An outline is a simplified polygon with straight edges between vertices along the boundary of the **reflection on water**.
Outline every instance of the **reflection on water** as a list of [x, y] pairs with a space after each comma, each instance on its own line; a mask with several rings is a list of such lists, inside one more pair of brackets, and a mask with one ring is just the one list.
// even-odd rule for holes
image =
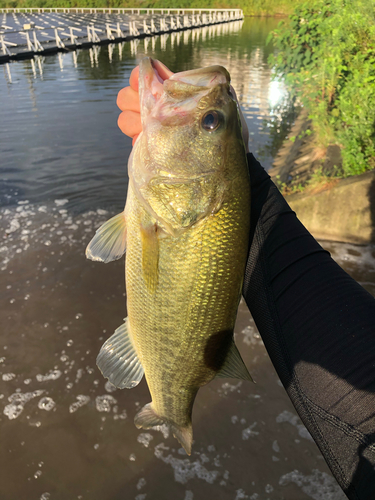
[[[124, 202], [127, 183], [126, 164], [132, 142], [117, 129], [118, 110], [115, 103], [118, 90], [127, 85], [132, 68], [146, 55], [158, 58], [175, 71], [181, 71], [213, 64], [225, 65], [229, 70], [250, 130], [250, 147], [255, 154], [268, 142], [268, 134], [263, 125], [263, 119], [270, 116], [276, 99], [283, 87], [270, 82], [271, 72], [267, 64], [267, 56], [273, 48], [264, 44], [270, 29], [276, 27], [277, 21], [252, 19], [245, 22], [235, 22], [122, 43], [65, 53], [4, 65], [4, 78], [0, 80], [0, 94], [2, 98], [2, 119], [0, 123], [0, 153], [2, 160], [0, 167], [0, 205], [9, 205], [25, 198], [33, 202], [52, 201], [56, 198], [69, 198], [69, 207], [77, 212], [93, 208], [119, 208]], [[265, 156], [262, 160], [265, 167], [271, 167], [272, 156]]]
[[[123, 208], [126, 190], [126, 163], [132, 142], [117, 129], [116, 94], [127, 83], [131, 70], [144, 54], [159, 58], [176, 71], [217, 63], [228, 67], [249, 123], [253, 152], [268, 141], [261, 120], [271, 114], [267, 104], [274, 104], [281, 87], [270, 82], [270, 71], [265, 60], [271, 48], [264, 45], [269, 30], [277, 21], [252, 19], [235, 29], [218, 33], [199, 30], [134, 42], [9, 64], [12, 83], [6, 73], [0, 84], [2, 116], [0, 123], [0, 165], [1, 199], [0, 222], [3, 232], [0, 248], [2, 281], [0, 319], [2, 330], [0, 341], [0, 433], [1, 499], [82, 500], [151, 500], [155, 499], [204, 500], [208, 498], [265, 500], [325, 498], [344, 499], [314, 443], [297, 416], [275, 372], [245, 305], [241, 302], [236, 327], [236, 342], [257, 384], [234, 380], [215, 380], [198, 393], [193, 416], [195, 439], [193, 454], [189, 459], [164, 427], [160, 432], [137, 430], [133, 422], [134, 414], [151, 399], [144, 381], [134, 390], [116, 390], [102, 377], [94, 361], [104, 340], [114, 332], [125, 316], [124, 260], [105, 265], [85, 260], [84, 250], [98, 225]], [[374, 249], [325, 243], [338, 261], [368, 289], [375, 294]]]

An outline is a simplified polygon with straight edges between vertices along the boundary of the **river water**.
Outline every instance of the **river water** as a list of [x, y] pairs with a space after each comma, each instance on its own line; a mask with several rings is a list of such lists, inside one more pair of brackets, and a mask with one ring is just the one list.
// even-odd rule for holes
[[[116, 124], [119, 112], [115, 104], [117, 92], [127, 84], [131, 70], [145, 54], [158, 58], [175, 72], [220, 63], [229, 69], [249, 126], [251, 150], [259, 156], [270, 139], [264, 121], [276, 113], [284, 93], [282, 83], [272, 82], [267, 57], [273, 46], [265, 46], [266, 37], [278, 22], [272, 19], [248, 19], [243, 23], [236, 23], [135, 42], [8, 64], [0, 81], [0, 222], [2, 229], [0, 248], [2, 278], [0, 318], [0, 371], [2, 378], [0, 396], [0, 499], [57, 500], [204, 500], [211, 497], [226, 500], [343, 500], [343, 496], [312, 439], [297, 416], [275, 372], [247, 308], [241, 302], [236, 327], [237, 344], [257, 384], [219, 378], [200, 390], [194, 408], [194, 443], [192, 457], [188, 457], [165, 428], [160, 432], [137, 430], [133, 422], [134, 415], [150, 398], [144, 380], [134, 390], [117, 391], [101, 377], [94, 360], [104, 340], [120, 325], [125, 314], [124, 261], [103, 265], [85, 260], [84, 250], [98, 225], [123, 209], [127, 185], [126, 164], [132, 142], [119, 131]], [[326, 242], [338, 262], [375, 295], [374, 249]], [[265, 154], [259, 158], [267, 169], [273, 159]]]

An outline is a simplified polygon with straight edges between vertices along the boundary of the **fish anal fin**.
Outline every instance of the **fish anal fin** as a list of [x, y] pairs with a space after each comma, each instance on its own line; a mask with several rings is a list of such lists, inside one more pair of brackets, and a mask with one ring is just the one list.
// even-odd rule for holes
[[120, 258], [125, 253], [126, 247], [126, 224], [124, 211], [108, 220], [97, 230], [95, 235], [90, 242], [86, 249], [86, 257], [91, 260], [104, 262], [107, 263]]
[[158, 228], [157, 224], [151, 224], [146, 226], [141, 226], [142, 256], [142, 271], [144, 280], [148, 289], [152, 292], [156, 289], [158, 281], [159, 244], [158, 233]]
[[185, 427], [179, 426], [165, 418], [158, 416], [154, 410], [151, 403], [144, 406], [136, 415], [134, 421], [137, 428], [149, 429], [164, 424], [168, 425], [174, 436], [180, 443], [188, 455], [191, 455], [192, 440], [193, 438], [192, 427], [191, 423]]
[[217, 378], [235, 378], [244, 380], [248, 380], [253, 382], [253, 380], [245, 365], [239, 352], [233, 340], [232, 342], [225, 360], [220, 370], [216, 375]]
[[149, 429], [156, 426], [161, 425], [165, 423], [165, 419], [158, 416], [155, 412], [152, 407], [152, 403], [148, 403], [137, 413], [135, 417], [134, 422], [137, 428]]
[[127, 388], [133, 388], [140, 382], [144, 374], [144, 370], [139, 360], [132, 341], [130, 333], [129, 322], [126, 317], [125, 321], [103, 345], [96, 360], [98, 366], [104, 377], [108, 379], [113, 385], [120, 389]]

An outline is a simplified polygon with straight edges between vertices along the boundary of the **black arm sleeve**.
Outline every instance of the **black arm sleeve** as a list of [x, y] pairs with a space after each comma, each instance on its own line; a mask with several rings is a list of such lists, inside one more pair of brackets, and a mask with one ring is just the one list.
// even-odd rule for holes
[[375, 500], [375, 299], [332, 260], [329, 253], [322, 248], [300, 222], [260, 164], [249, 153], [248, 161], [252, 185], [251, 226], [251, 243], [244, 283], [243, 294], [278, 374], [303, 422], [315, 440], [337, 481], [351, 500]]

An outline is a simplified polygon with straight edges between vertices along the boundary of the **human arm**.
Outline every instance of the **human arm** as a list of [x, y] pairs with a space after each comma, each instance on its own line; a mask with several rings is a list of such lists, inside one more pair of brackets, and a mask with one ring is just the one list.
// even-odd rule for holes
[[[252, 155], [247, 154], [252, 189], [250, 251], [244, 281], [243, 293], [277, 372], [301, 418], [320, 448], [334, 475], [351, 500], [369, 500], [375, 497], [375, 300], [338, 266], [299, 221], [265, 171]], [[137, 74], [133, 72], [130, 81], [130, 90], [117, 99], [122, 112], [119, 121], [120, 128], [134, 139], [141, 130], [138, 96]]]
[[268, 175], [250, 153], [248, 159], [252, 188], [251, 225], [251, 243], [245, 275], [243, 293], [271, 359], [286, 390], [303, 422], [318, 445], [334, 476], [350, 500], [373, 500], [375, 496], [375, 299], [337, 265], [300, 222]]

